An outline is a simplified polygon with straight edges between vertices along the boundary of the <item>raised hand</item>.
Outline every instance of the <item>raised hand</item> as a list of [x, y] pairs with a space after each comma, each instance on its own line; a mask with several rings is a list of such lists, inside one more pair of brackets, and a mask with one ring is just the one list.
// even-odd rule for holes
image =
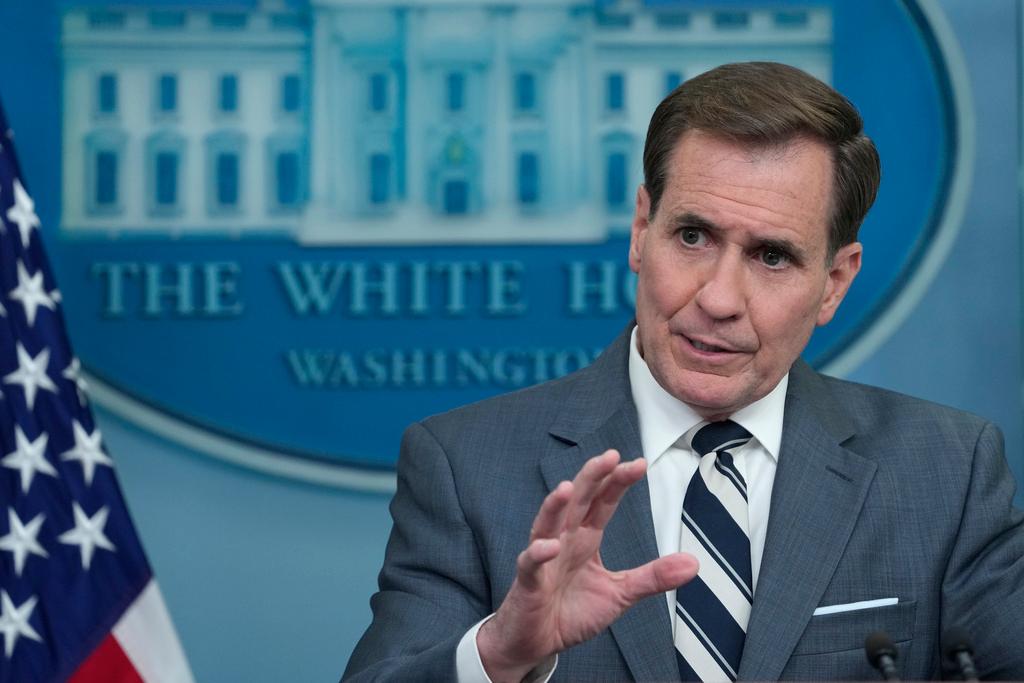
[[618, 451], [609, 450], [587, 461], [572, 482], [564, 481], [546, 497], [534, 521], [528, 546], [518, 557], [516, 579], [494, 617], [483, 625], [477, 635], [477, 648], [488, 675], [494, 682], [519, 681], [544, 659], [598, 634], [637, 601], [656, 593], [674, 589], [693, 578], [697, 572], [697, 559], [686, 553], [671, 554], [630, 570], [610, 573], [603, 565], [599, 551], [604, 530], [627, 489], [645, 475], [646, 463], [643, 458], [620, 464]]

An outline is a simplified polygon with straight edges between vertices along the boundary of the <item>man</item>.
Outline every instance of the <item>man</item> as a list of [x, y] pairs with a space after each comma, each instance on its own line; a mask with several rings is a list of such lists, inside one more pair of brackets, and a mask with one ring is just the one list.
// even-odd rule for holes
[[1011, 503], [1014, 489], [997, 428], [981, 419], [915, 399], [818, 375], [798, 358], [815, 326], [828, 324], [860, 268], [862, 249], [855, 236], [879, 186], [879, 160], [854, 108], [831, 88], [797, 69], [769, 62], [721, 66], [684, 84], [663, 101], [652, 118], [644, 153], [645, 184], [638, 190], [628, 260], [638, 277], [636, 321], [592, 366], [566, 378], [430, 418], [408, 429], [403, 442], [391, 537], [373, 606], [374, 620], [353, 654], [345, 677], [394, 680], [594, 680], [867, 679], [875, 676], [863, 653], [865, 635], [884, 630], [895, 643], [904, 678], [940, 677], [940, 633], [955, 623], [972, 635], [983, 677], [1024, 679], [1024, 522]]

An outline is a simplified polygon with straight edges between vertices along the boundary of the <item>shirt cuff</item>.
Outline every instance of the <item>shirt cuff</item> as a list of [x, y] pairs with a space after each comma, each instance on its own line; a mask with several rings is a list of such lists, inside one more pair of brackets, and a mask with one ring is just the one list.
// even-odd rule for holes
[[[495, 614], [491, 614], [477, 623], [463, 636], [458, 645], [456, 653], [456, 665], [457, 683], [493, 683], [487, 674], [480, 658], [476, 642], [477, 633], [482, 625], [492, 618]], [[543, 661], [523, 678], [523, 683], [547, 683], [556, 669], [558, 658], [556, 654]]]

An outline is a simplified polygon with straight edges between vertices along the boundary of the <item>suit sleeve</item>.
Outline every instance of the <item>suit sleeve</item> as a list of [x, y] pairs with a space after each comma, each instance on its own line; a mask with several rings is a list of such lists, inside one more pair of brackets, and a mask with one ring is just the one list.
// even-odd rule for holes
[[987, 423], [979, 435], [973, 457], [971, 475], [956, 541], [948, 563], [943, 583], [942, 631], [955, 625], [965, 629], [972, 639], [981, 680], [1020, 680], [1024, 679], [1024, 586], [1024, 513], [1012, 506], [1016, 487], [1005, 458], [1002, 435], [996, 427]]
[[463, 515], [450, 463], [443, 447], [424, 425], [412, 425], [404, 435], [398, 465], [397, 490], [390, 507], [393, 523], [382, 570], [378, 579], [379, 590], [371, 599], [373, 621], [352, 654], [342, 680], [363, 681], [456, 681], [455, 654], [459, 642], [469, 629], [491, 612], [490, 590], [476, 540]]

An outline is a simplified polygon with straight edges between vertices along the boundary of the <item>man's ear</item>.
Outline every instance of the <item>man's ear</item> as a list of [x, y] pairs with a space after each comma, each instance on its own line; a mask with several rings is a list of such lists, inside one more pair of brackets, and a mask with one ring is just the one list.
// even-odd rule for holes
[[641, 184], [638, 188], [636, 198], [634, 214], [632, 222], [629, 252], [629, 264], [632, 271], [639, 272], [643, 248], [643, 243], [649, 223], [650, 199], [645, 186]]
[[817, 325], [822, 326], [830, 322], [860, 269], [863, 249], [861, 243], [855, 242], [841, 247], [836, 254], [829, 269], [824, 298], [817, 317]]

